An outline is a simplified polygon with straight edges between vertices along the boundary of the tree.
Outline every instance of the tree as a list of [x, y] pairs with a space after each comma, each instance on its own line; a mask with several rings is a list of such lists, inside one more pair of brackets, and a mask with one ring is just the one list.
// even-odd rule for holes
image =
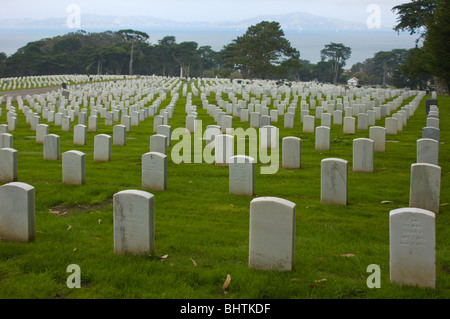
[[244, 35], [237, 38], [230, 44], [224, 48], [223, 56], [227, 59], [227, 64], [232, 64], [250, 77], [254, 74], [258, 75], [262, 80], [269, 74], [276, 74], [280, 72], [281, 64], [287, 59], [299, 60], [300, 54], [296, 49], [291, 47], [290, 42], [284, 38], [285, 35], [278, 22], [271, 22], [263, 21], [253, 26], [250, 26]]
[[165, 36], [164, 38], [158, 41], [158, 45], [156, 47], [156, 51], [157, 59], [162, 68], [161, 72], [163, 76], [166, 76], [166, 71], [169, 67], [173, 69], [168, 73], [173, 75], [174, 70], [173, 66], [175, 63], [173, 56], [175, 49], [176, 45], [176, 38], [173, 36]]
[[397, 20], [398, 24], [393, 29], [398, 32], [403, 31], [408, 31], [411, 35], [417, 32], [421, 34], [420, 38], [421, 37], [426, 34], [428, 26], [433, 19], [434, 14], [436, 10], [436, 0], [413, 0], [412, 2], [399, 5], [392, 8], [392, 11], [397, 11], [398, 16]]
[[424, 39], [423, 49], [428, 53], [428, 62], [426, 66], [430, 73], [434, 76], [438, 89], [438, 93], [444, 93], [445, 89], [441, 90], [439, 84], [443, 82], [448, 94], [450, 94], [450, 86], [449, 49], [450, 35], [449, 24], [450, 4], [448, 0], [414, 0], [411, 2], [396, 6], [392, 10], [397, 12], [399, 16], [397, 20], [398, 24], [393, 29], [397, 31], [408, 31], [412, 34], [417, 33], [421, 34], [417, 42], [422, 38]]
[[433, 22], [428, 25], [426, 38], [424, 42], [424, 48], [428, 55], [428, 70], [446, 85], [447, 94], [450, 94], [450, 2], [448, 1], [438, 1], [438, 10], [435, 11]]
[[177, 45], [172, 53], [172, 55], [175, 60], [179, 65], [183, 73], [183, 77], [189, 78], [190, 74], [190, 69], [191, 65], [199, 62], [199, 56], [197, 51], [198, 43], [191, 41], [189, 42], [183, 42]]
[[128, 29], [126, 30], [119, 30], [118, 33], [124, 36], [126, 42], [131, 43], [130, 55], [129, 68], [129, 75], [133, 75], [133, 59], [134, 49], [135, 43], [143, 42], [148, 40], [149, 39], [149, 35], [148, 34], [144, 32]]
[[345, 65], [345, 61], [351, 56], [351, 48], [347, 47], [341, 43], [335, 43], [331, 42], [330, 44], [325, 45], [325, 48], [321, 50], [321, 60], [324, 61], [328, 58], [328, 60], [332, 62], [332, 71], [334, 75], [333, 80], [333, 84], [337, 83], [339, 73]]

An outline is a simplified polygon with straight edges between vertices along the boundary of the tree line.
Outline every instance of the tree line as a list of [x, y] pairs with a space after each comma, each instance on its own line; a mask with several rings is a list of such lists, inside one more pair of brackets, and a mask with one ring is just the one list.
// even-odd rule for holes
[[300, 52], [291, 46], [278, 22], [263, 21], [248, 28], [246, 32], [218, 51], [214, 51], [211, 46], [199, 46], [195, 41], [177, 42], [175, 36], [166, 36], [153, 45], [149, 43], [149, 35], [143, 32], [134, 30], [107, 31], [98, 33], [89, 33], [81, 31], [29, 43], [10, 56], [0, 52], [0, 77], [9, 77], [33, 75], [74, 74], [131, 74], [194, 77], [284, 79], [292, 81], [310, 81], [314, 80], [325, 83], [345, 83], [350, 77], [357, 77], [362, 85], [379, 85], [425, 89], [431, 83], [439, 81], [448, 87], [449, 41], [448, 37], [449, 21], [449, 2], [442, 0], [415, 0], [392, 8], [398, 13], [398, 24], [394, 29], [398, 31], [408, 30], [411, 34], [419, 33], [421, 38], [425, 39], [423, 47], [417, 46], [409, 50], [399, 49], [378, 52], [372, 57], [356, 64], [346, 71], [344, 68], [352, 50], [341, 43], [329, 43], [320, 52], [321, 59], [316, 65], [300, 58]]

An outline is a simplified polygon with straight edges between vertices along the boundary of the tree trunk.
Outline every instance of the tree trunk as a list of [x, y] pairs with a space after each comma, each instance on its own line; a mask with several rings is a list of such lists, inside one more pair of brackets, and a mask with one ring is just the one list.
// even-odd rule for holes
[[130, 57], [129, 68], [129, 75], [132, 75], [133, 71], [133, 55], [134, 47], [134, 43], [132, 40], [131, 45]]
[[442, 80], [436, 77], [434, 78], [436, 89], [436, 93], [439, 95], [449, 95], [450, 93], [450, 83]]

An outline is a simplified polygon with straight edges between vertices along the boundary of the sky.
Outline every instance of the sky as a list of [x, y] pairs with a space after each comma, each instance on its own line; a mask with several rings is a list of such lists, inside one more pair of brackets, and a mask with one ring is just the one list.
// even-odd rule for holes
[[71, 4], [77, 5], [80, 9], [81, 14], [92, 13], [102, 15], [137, 16], [149, 16], [185, 22], [198, 21], [216, 22], [221, 21], [237, 21], [260, 15], [272, 14], [281, 14], [295, 12], [305, 12], [311, 14], [357, 22], [366, 22], [375, 4], [380, 10], [380, 21], [382, 26], [394, 26], [397, 17], [391, 10], [394, 6], [402, 3], [409, 2], [409, 0], [280, 0], [152, 0], [49, 0], [42, 1], [38, 0], [0, 0], [0, 19], [17, 18], [31, 18], [35, 19], [57, 17], [65, 17], [69, 15], [67, 11]]

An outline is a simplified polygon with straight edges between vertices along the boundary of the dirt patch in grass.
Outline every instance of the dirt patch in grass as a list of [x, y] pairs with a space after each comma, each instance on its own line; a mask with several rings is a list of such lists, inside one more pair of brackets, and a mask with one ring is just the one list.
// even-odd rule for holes
[[112, 198], [108, 198], [108, 199], [101, 203], [91, 204], [78, 204], [69, 206], [59, 205], [54, 206], [49, 209], [49, 213], [54, 214], [58, 216], [65, 216], [72, 213], [78, 213], [101, 212], [105, 207], [112, 206], [113, 204], [113, 200]]

